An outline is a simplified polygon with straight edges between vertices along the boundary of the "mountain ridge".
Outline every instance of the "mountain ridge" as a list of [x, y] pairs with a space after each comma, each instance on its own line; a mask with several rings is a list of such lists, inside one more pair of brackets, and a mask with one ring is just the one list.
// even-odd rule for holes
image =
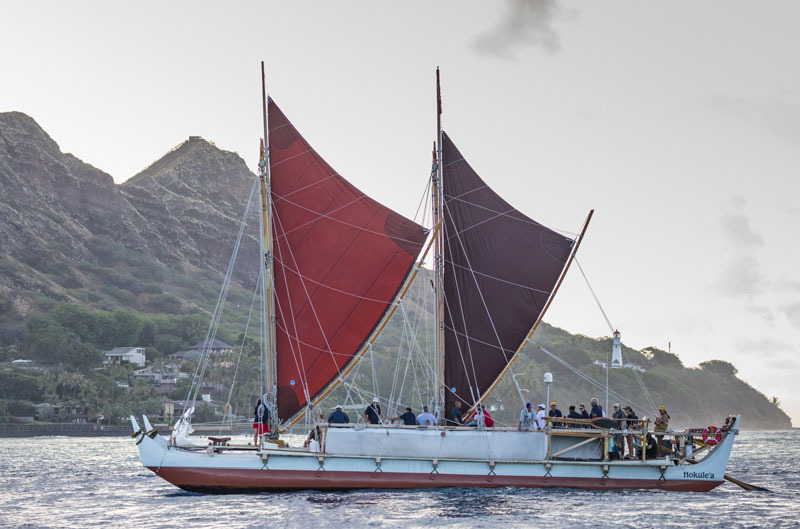
[[[212, 143], [194, 135], [126, 181], [116, 185], [110, 175], [63, 151], [35, 120], [20, 112], [0, 113], [0, 229], [0, 352], [12, 350], [25, 357], [37, 332], [49, 326], [55, 335], [69, 333], [71, 341], [97, 349], [123, 343], [84, 342], [82, 334], [69, 327], [77, 320], [89, 318], [84, 314], [61, 323], [36, 321], [66, 310], [64, 306], [77, 305], [96, 311], [99, 320], [126, 321], [139, 314], [172, 315], [177, 318], [208, 315], [213, 308], [255, 178], [239, 155], [219, 149]], [[718, 384], [726, 380], [729, 400], [750, 391], [747, 409], [757, 416], [750, 424], [788, 427], [788, 416], [735, 376], [735, 372], [720, 373], [720, 365], [686, 369], [674, 355], [652, 348], [654, 357], [626, 348], [626, 354], [650, 370], [643, 376], [668, 405], [691, 406], [681, 391], [711, 381]], [[251, 208], [238, 262], [253, 265], [234, 268], [234, 283], [227, 304], [249, 306], [260, 259], [258, 219], [258, 207]], [[606, 356], [597, 349], [608, 339], [589, 339], [544, 324], [534, 338], [571, 363], [592, 370], [593, 362]], [[202, 339], [203, 326], [192, 318], [190, 328], [178, 341], [172, 340], [149, 319], [133, 327], [141, 334], [126, 334], [126, 340], [135, 339], [163, 354]], [[578, 398], [569, 388], [573, 381], [562, 366], [528, 346], [525, 359], [517, 363], [524, 372], [539, 374], [546, 367], [568, 382], [561, 397]], [[615, 384], [633, 385], [632, 373], [617, 371]], [[518, 400], [508, 384], [497, 390], [508, 403]], [[723, 403], [713, 403], [714, 411], [726, 409]], [[532, 379], [530, 386], [541, 391], [541, 384]]]

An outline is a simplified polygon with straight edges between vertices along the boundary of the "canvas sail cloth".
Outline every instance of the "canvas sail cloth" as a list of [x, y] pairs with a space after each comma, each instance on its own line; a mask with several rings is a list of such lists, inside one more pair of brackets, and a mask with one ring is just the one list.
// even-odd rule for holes
[[443, 134], [443, 157], [445, 305], [445, 373], [447, 410], [457, 398], [472, 406], [503, 372], [541, 314], [569, 257], [574, 240], [563, 236], [520, 213], [489, 188], [464, 159], [449, 137]]
[[312, 148], [270, 98], [268, 117], [271, 182], [274, 227], [273, 232], [274, 275], [275, 279], [278, 412], [281, 419], [290, 419], [330, 383], [360, 350], [390, 306], [415, 262], [427, 235], [424, 228], [369, 198], [334, 171]]

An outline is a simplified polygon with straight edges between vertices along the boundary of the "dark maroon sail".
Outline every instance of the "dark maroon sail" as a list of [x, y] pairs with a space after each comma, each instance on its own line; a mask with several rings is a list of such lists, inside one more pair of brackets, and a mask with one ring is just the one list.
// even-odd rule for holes
[[420, 226], [373, 200], [352, 185], [325, 162], [299, 133], [274, 102], [269, 99], [269, 140], [274, 226], [273, 237], [276, 307], [278, 410], [280, 418], [289, 419], [329, 385], [354, 358], [389, 308], [410, 271], [426, 237], [426, 231]]
[[449, 137], [443, 134], [443, 157], [445, 292], [445, 375], [448, 407], [456, 398], [472, 405], [499, 377], [541, 314], [569, 257], [574, 240], [563, 236], [520, 213], [489, 188], [464, 159]]

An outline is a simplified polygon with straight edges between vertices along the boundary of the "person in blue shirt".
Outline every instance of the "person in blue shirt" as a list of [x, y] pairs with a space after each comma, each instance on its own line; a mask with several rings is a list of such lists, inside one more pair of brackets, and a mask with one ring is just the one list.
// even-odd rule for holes
[[602, 406], [599, 403], [597, 398], [592, 398], [591, 401], [592, 409], [591, 407], [590, 417], [591, 419], [600, 418], [604, 417]]
[[456, 400], [453, 407], [450, 411], [449, 420], [449, 426], [464, 426], [463, 416], [461, 410], [461, 400]]
[[342, 409], [342, 405], [337, 405], [335, 410], [330, 415], [328, 418], [328, 423], [333, 424], [346, 424], [350, 422], [348, 416]]
[[392, 421], [396, 421], [398, 420], [403, 421], [404, 426], [415, 426], [417, 423], [417, 419], [410, 407], [406, 407], [404, 413], [397, 417], [393, 417], [388, 420]]

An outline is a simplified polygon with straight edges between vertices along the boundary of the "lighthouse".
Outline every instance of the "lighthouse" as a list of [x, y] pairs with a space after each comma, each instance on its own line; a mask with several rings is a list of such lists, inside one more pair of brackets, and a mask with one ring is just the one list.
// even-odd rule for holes
[[622, 357], [621, 352], [621, 343], [620, 332], [616, 329], [613, 334], [613, 341], [611, 366], [611, 368], [623, 367]]

